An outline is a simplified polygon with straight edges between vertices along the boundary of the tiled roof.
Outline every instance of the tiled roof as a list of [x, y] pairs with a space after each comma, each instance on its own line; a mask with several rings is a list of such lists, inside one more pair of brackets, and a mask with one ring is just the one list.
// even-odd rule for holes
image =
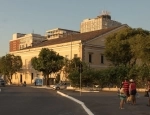
[[95, 31], [83, 33], [69, 35], [65, 37], [54, 39], [48, 40], [41, 43], [37, 44], [31, 48], [40, 47], [51, 45], [59, 44], [68, 42], [72, 41], [76, 41], [80, 40], [84, 42], [85, 41], [87, 41], [93, 39], [97, 37], [113, 30], [122, 26], [117, 26], [119, 27], [116, 27], [105, 29]]

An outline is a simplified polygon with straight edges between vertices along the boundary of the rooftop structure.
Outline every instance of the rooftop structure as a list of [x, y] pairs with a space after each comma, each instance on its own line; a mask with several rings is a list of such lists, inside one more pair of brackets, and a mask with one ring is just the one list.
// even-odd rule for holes
[[96, 17], [97, 18], [90, 19], [86, 19], [81, 22], [80, 27], [80, 31], [81, 33], [93, 31], [98, 30], [104, 29], [112, 27], [116, 27], [121, 25], [121, 23], [116, 21], [112, 20], [111, 19], [110, 13], [107, 11], [102, 11], [101, 15]]
[[69, 30], [60, 28], [56, 28], [51, 30], [46, 31], [46, 35], [48, 40], [53, 39], [59, 38], [72, 34], [80, 33], [77, 31]]

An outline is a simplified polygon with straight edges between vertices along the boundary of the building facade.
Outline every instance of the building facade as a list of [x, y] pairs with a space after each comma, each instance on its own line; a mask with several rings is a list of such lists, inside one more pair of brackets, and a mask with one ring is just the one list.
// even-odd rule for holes
[[101, 15], [96, 17], [97, 18], [90, 19], [86, 19], [81, 22], [80, 27], [80, 31], [81, 33], [93, 31], [97, 30], [104, 29], [112, 27], [116, 27], [121, 25], [121, 23], [113, 20], [111, 20], [111, 16], [110, 16], [109, 12], [105, 11], [103, 11]]
[[[35, 46], [21, 50], [12, 52], [9, 53], [17, 56], [21, 56], [23, 62], [23, 66], [21, 70], [12, 76], [12, 83], [16, 84], [20, 84], [21, 82], [26, 81], [28, 85], [29, 84], [33, 84], [35, 78], [42, 78], [43, 80], [43, 74], [37, 71], [32, 68], [31, 63], [31, 59], [36, 56], [37, 57], [40, 52], [42, 48], [47, 48], [52, 49], [64, 57], [71, 59], [75, 57], [78, 57], [83, 61], [90, 65], [90, 67], [97, 69], [102, 69], [111, 66], [111, 62], [107, 61], [104, 55], [105, 45], [105, 38], [111, 34], [120, 30], [129, 27], [126, 25], [122, 25], [117, 27], [104, 29], [95, 31], [77, 34], [73, 34], [72, 36], [68, 36], [56, 39], [52, 39], [41, 43]], [[66, 74], [62, 69], [60, 72], [60, 80], [62, 81], [66, 81]], [[52, 80], [51, 84], [54, 84], [55, 77], [56, 76], [52, 75], [50, 77], [53, 81]]]

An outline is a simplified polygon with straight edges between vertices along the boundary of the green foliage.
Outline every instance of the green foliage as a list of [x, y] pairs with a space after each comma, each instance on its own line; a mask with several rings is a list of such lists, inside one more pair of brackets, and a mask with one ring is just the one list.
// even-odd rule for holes
[[60, 81], [60, 74], [57, 74], [55, 81], [57, 83], [61, 82]]
[[[105, 47], [106, 45], [105, 54], [106, 58], [110, 61], [116, 66], [121, 64], [128, 65], [133, 65], [136, 63], [137, 57], [139, 60], [139, 58], [143, 60], [141, 61], [148, 61], [150, 58], [149, 59], [150, 45], [150, 36], [149, 38], [150, 33], [148, 31], [141, 29], [138, 28], [138, 29], [127, 28], [111, 35], [106, 38], [106, 42]], [[145, 54], [148, 54], [148, 56], [145, 56]]]
[[81, 75], [82, 79], [81, 78], [82, 82], [82, 86], [88, 86], [92, 84], [93, 82], [93, 72], [91, 68], [85, 63], [80, 61], [80, 58], [74, 58], [71, 60], [66, 62], [68, 63], [64, 65], [66, 65], [65, 68], [65, 72], [69, 74], [68, 75], [67, 77], [73, 85], [79, 86], [80, 82], [80, 67], [82, 64], [82, 70], [83, 70]]
[[22, 60], [20, 56], [15, 56], [12, 54], [8, 54], [6, 55], [1, 57], [0, 60], [0, 70], [3, 75], [7, 76], [6, 80], [7, 78], [10, 82], [11, 84], [11, 77], [12, 75], [20, 70], [22, 66]]
[[106, 86], [107, 87], [111, 85], [111, 87], [116, 86], [118, 86], [119, 87], [121, 83], [127, 75], [129, 70], [129, 68], [127, 66], [121, 65], [120, 66], [116, 66], [101, 70], [100, 70], [96, 72], [98, 77], [97, 78], [96, 80], [98, 81], [100, 86], [102, 87]]
[[85, 67], [82, 73], [82, 84], [85, 86], [92, 86], [94, 84], [94, 80], [95, 76], [94, 77], [95, 73], [94, 69], [93, 69], [89, 67], [86, 68]]
[[52, 50], [50, 50], [47, 48], [43, 48], [40, 52], [38, 56], [39, 57], [34, 57], [31, 59], [31, 63], [34, 69], [43, 73], [43, 74], [46, 79], [48, 78], [50, 74], [55, 73], [61, 70], [64, 65], [64, 57], [59, 55], [59, 54]]
[[105, 50], [105, 54], [106, 58], [112, 62], [115, 66], [122, 64], [127, 65], [125, 64], [129, 63], [133, 56], [130, 50], [130, 45], [128, 40], [129, 38], [131, 29], [125, 29], [123, 30], [122, 30], [117, 33], [115, 33], [106, 38], [106, 42], [105, 46], [106, 46]]
[[68, 78], [73, 86], [79, 86], [80, 82], [80, 75], [78, 71], [76, 70], [74, 71], [72, 71], [72, 72], [68, 74]]

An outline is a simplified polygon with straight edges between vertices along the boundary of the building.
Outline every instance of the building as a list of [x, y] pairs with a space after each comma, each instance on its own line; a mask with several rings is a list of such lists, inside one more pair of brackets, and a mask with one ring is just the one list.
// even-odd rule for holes
[[[47, 48], [52, 49], [61, 55], [69, 59], [71, 59], [74, 57], [80, 57], [82, 61], [86, 62], [88, 64], [93, 68], [100, 69], [109, 67], [112, 64], [104, 58], [105, 42], [105, 38], [111, 34], [120, 30], [129, 27], [126, 25], [121, 25], [121, 26], [110, 28], [103, 29], [95, 31], [88, 32], [84, 33], [74, 34], [73, 35], [55, 39], [51, 39], [47, 41], [45, 41], [41, 43], [31, 47], [32, 48], [27, 48], [22, 50], [11, 52], [9, 53], [12, 54], [13, 54], [17, 56], [21, 56], [23, 62], [23, 66], [21, 70], [12, 76], [12, 83], [17, 84], [22, 83], [20, 82], [26, 81], [28, 85], [29, 84], [32, 84], [35, 77], [43, 78], [43, 74], [33, 69], [31, 65], [31, 58], [37, 56], [39, 56], [38, 55], [42, 48]], [[61, 74], [60, 79], [61, 81], [65, 81], [66, 79], [66, 73], [62, 70], [60, 76]], [[54, 84], [55, 76], [53, 75], [49, 78], [52, 80], [51, 84]]]
[[116, 27], [121, 25], [121, 23], [116, 21], [112, 20], [111, 19], [110, 13], [106, 11], [102, 11], [102, 14], [101, 15], [96, 17], [97, 18], [90, 19], [86, 19], [81, 22], [80, 27], [80, 31], [81, 33], [93, 31], [98, 30], [104, 29], [112, 27]]
[[53, 39], [54, 39], [67, 36], [68, 35], [79, 33], [81, 32], [70, 30], [59, 28], [55, 28], [57, 29], [54, 29], [46, 31], [46, 35], [48, 40]]
[[14, 33], [11, 41], [10, 39], [9, 46], [9, 51], [11, 52], [21, 50], [28, 47], [32, 47], [32, 46], [37, 44], [47, 39], [46, 38], [45, 36], [42, 36], [38, 34], [32, 34], [34, 33], [29, 34], [15, 33], [15, 35]]

